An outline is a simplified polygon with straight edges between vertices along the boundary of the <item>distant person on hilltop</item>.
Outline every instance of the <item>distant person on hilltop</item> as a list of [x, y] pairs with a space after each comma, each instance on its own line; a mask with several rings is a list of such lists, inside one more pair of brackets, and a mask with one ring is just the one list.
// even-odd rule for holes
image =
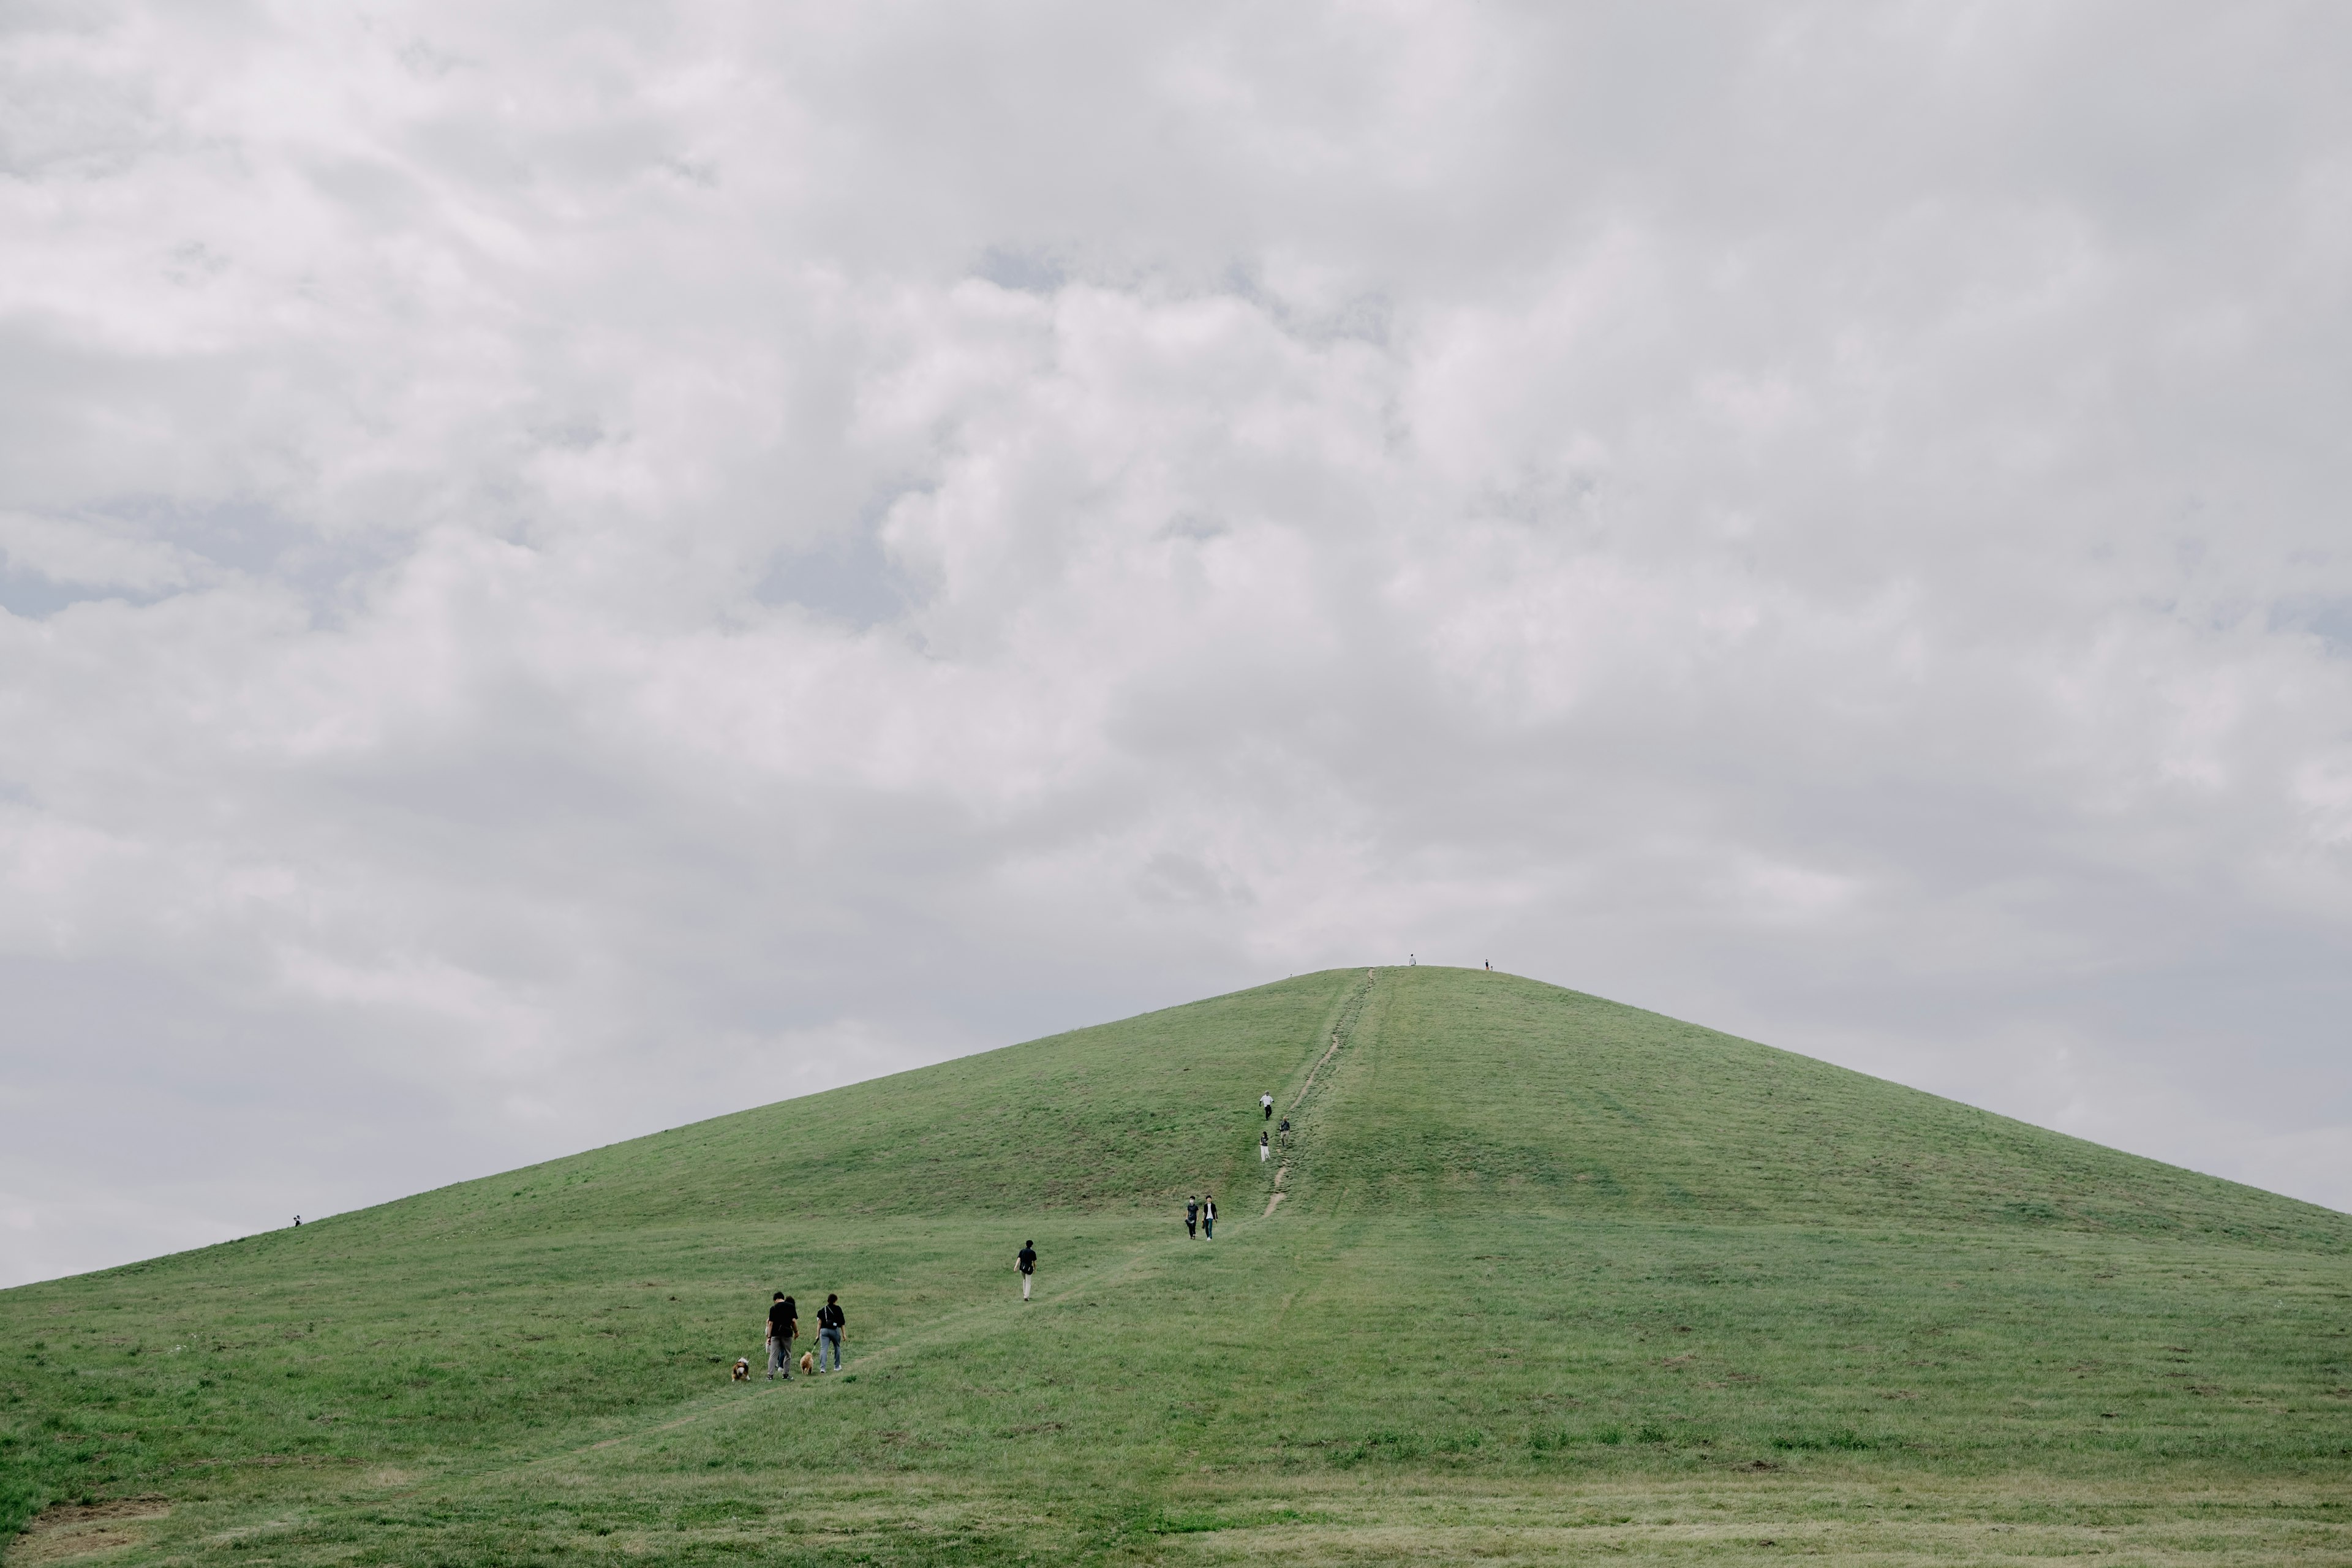
[[1265, 1119], [1271, 1121], [1274, 1104], [1274, 1098], [1269, 1092], [1261, 1095], [1261, 1101]]
[[1267, 1163], [1270, 1157], [1270, 1135], [1262, 1131], [1259, 1148], [1261, 1164]]
[[767, 1377], [772, 1380], [781, 1375], [787, 1381], [791, 1380], [792, 1344], [798, 1329], [794, 1300], [780, 1291], [774, 1294], [767, 1322]]
[[1197, 1225], [1201, 1207], [1198, 1196], [1188, 1196], [1185, 1213], [1185, 1220], [1189, 1238], [1197, 1237]]
[[1205, 1194], [1202, 1200], [1202, 1214], [1204, 1238], [1213, 1239], [1213, 1227], [1216, 1212], [1213, 1194]]
[[1025, 1302], [1031, 1299], [1031, 1292], [1037, 1259], [1034, 1240], [1026, 1240], [1016, 1257], [1016, 1263], [1021, 1278], [1022, 1298]]
[[817, 1370], [824, 1370], [824, 1359], [829, 1350], [831, 1358], [831, 1370], [837, 1372], [841, 1370], [843, 1332], [845, 1325], [845, 1316], [839, 1305], [837, 1294], [828, 1294], [826, 1304], [820, 1310], [817, 1321], [819, 1325]]

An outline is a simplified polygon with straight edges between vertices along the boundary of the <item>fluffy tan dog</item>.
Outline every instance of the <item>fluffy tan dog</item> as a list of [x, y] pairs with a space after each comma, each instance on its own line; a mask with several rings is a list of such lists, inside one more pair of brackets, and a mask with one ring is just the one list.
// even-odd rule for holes
[[813, 1375], [815, 1369], [814, 1351], [803, 1352], [799, 1362], [800, 1371], [804, 1374]]

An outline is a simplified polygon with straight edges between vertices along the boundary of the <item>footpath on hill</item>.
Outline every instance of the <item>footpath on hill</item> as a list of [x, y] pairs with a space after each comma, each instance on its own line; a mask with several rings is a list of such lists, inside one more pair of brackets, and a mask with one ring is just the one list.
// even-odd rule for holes
[[[938, 1316], [918, 1328], [898, 1331], [870, 1350], [862, 1348], [857, 1363], [859, 1373], [885, 1369], [910, 1353], [985, 1331], [991, 1323], [1013, 1319], [1030, 1303], [1009, 1300], [983, 1301]], [[475, 1473], [474, 1479], [541, 1466], [688, 1427], [698, 1422], [737, 1415], [743, 1409], [741, 1390], [724, 1386], [691, 1399], [688, 1408], [654, 1422], [632, 1426], [629, 1430]], [[1306, 1110], [1335, 1058], [1353, 1043], [1378, 974], [1377, 967], [1369, 967], [1339, 1004], [1324, 1045], [1281, 1112], [1293, 1125], [1292, 1136], [1302, 1148], [1307, 1135]], [[1171, 1238], [1153, 1237], [1097, 1264], [1070, 1272], [1035, 1298], [1034, 1306], [1058, 1305], [1130, 1279], [1147, 1259], [1171, 1249]], [[1290, 1168], [1287, 1150], [1273, 1178], [1274, 1191], [1261, 1217], [1271, 1216], [1285, 1194], [1281, 1186]], [[761, 1380], [761, 1392], [790, 1395], [795, 1392]]]
[[1290, 1169], [1294, 1144], [1302, 1148], [1307, 1136], [1306, 1110], [1323, 1073], [1350, 1040], [1379, 973], [1376, 968], [1367, 967], [1361, 979], [1345, 999], [1329, 1032], [1328, 1047], [1307, 1069], [1307, 1076], [1282, 1112], [1292, 1131], [1286, 1134], [1282, 1158], [1276, 1170], [1263, 1217], [1270, 1217], [1287, 1194], [1283, 1188]]

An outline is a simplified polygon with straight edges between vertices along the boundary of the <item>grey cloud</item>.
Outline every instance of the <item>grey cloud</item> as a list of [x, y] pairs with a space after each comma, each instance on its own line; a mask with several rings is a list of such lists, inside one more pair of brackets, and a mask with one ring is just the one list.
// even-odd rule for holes
[[1049, 295], [1060, 289], [1069, 276], [1060, 262], [1047, 253], [992, 247], [983, 253], [972, 274], [1004, 289]]
[[8, 79], [80, 85], [10, 100], [5, 222], [36, 240], [0, 293], [0, 964], [21, 1007], [0, 1028], [0, 1096], [33, 1134], [0, 1163], [0, 1279], [91, 1266], [1327, 963], [1491, 960], [2321, 1201], [2352, 1204], [2352, 1085], [2336, 1047], [2352, 938], [2352, 667], [2344, 659], [2348, 112], [2322, 69], [2344, 29], [2328, 11], [1750, 9], [873, 13], [699, 5], [553, 14], [12, 13]]

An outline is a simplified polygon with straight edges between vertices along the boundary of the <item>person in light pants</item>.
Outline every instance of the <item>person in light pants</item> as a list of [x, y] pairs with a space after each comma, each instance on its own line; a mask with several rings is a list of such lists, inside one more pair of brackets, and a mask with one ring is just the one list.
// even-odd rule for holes
[[1270, 1142], [1268, 1133], [1262, 1132], [1259, 1150], [1261, 1163], [1267, 1163], [1270, 1157]]
[[843, 1331], [845, 1325], [845, 1315], [838, 1303], [837, 1295], [829, 1293], [826, 1303], [818, 1315], [819, 1327], [816, 1368], [821, 1371], [825, 1370], [828, 1352], [831, 1361], [830, 1370], [837, 1373], [841, 1370]]
[[1027, 1240], [1017, 1255], [1016, 1261], [1021, 1279], [1022, 1299], [1025, 1301], [1030, 1300], [1037, 1258], [1033, 1240]]

